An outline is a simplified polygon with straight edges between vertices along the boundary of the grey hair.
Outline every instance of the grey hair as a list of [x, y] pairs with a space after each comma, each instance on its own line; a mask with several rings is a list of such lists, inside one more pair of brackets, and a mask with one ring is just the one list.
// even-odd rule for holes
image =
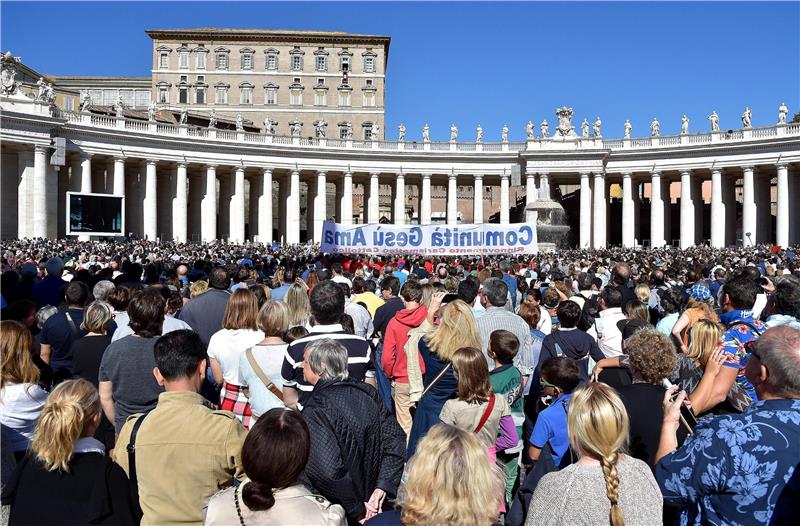
[[507, 284], [499, 278], [489, 278], [484, 281], [482, 286], [484, 295], [486, 296], [492, 306], [499, 307], [504, 307], [507, 301], [508, 289]]
[[332, 339], [328, 338], [324, 338], [314, 341], [308, 344], [305, 349], [306, 362], [313, 372], [319, 375], [322, 380], [344, 380], [348, 378], [348, 352], [344, 346]]
[[58, 309], [54, 306], [48, 305], [41, 308], [36, 312], [35, 319], [36, 324], [39, 329], [41, 329], [48, 318], [57, 313]]
[[95, 299], [101, 301], [106, 301], [110, 292], [116, 288], [113, 282], [106, 280], [100, 280], [93, 288], [92, 293]]
[[769, 372], [767, 383], [770, 393], [784, 396], [788, 398], [796, 398], [800, 393], [800, 330], [787, 326], [779, 326], [768, 329], [756, 342], [756, 351], [760, 358], [762, 364], [766, 366]]

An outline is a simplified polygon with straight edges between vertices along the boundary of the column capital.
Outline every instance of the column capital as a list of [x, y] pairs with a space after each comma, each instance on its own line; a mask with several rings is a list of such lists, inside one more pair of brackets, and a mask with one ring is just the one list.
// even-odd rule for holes
[[316, 176], [325, 176], [327, 175], [327, 171], [325, 170], [317, 170], [316, 174], [318, 175]]
[[580, 170], [579, 175], [581, 178], [587, 178], [589, 177], [591, 172], [587, 171], [581, 171]]
[[121, 155], [115, 155], [112, 159], [116, 162], [124, 162], [127, 160], [127, 156]]
[[691, 176], [692, 174], [692, 170], [690, 169], [681, 169], [680, 172], [681, 176], [687, 175], [685, 176]]
[[654, 177], [661, 177], [662, 174], [661, 171], [656, 169], [657, 170], [651, 170], [650, 172], [651, 178]]
[[34, 151], [37, 153], [45, 153], [48, 151], [49, 147], [45, 145], [40, 145], [38, 144], [34, 146]]
[[503, 179], [509, 179], [511, 174], [503, 172], [505, 173], [500, 174], [500, 178]]
[[755, 169], [755, 165], [753, 164], [744, 164], [740, 166], [743, 171], [750, 170], [750, 171], [754, 171]]
[[448, 179], [451, 180], [455, 180], [457, 177], [459, 175], [451, 172], [452, 173], [448, 174]]
[[189, 163], [186, 161], [177, 161], [176, 163], [176, 167], [180, 169], [181, 168], [185, 169], [188, 168]]
[[710, 169], [711, 173], [713, 174], [717, 173], [721, 175], [723, 172], [723, 168], [721, 167], [715, 167]]
[[240, 166], [236, 166], [235, 170], [237, 173], [240, 172], [244, 172], [246, 168], [244, 166], [238, 165]]
[[405, 174], [404, 172], [397, 172], [396, 175], [397, 178], [403, 178], [404, 180]]
[[473, 175], [474, 177], [474, 179], [480, 179], [482, 180], [484, 176], [480, 173], [477, 173]]
[[215, 169], [219, 166], [218, 164], [206, 163], [206, 168], [212, 170], [217, 170]]
[[273, 171], [272, 168], [262, 168], [262, 174], [264, 175], [269, 174], [271, 175]]
[[432, 173], [428, 172], [422, 172], [420, 175], [423, 180], [426, 179], [431, 179], [432, 175]]
[[789, 164], [790, 163], [786, 161], [783, 161], [775, 163], [776, 169], [780, 170], [783, 169], [787, 169]]
[[146, 159], [145, 162], [148, 165], [157, 165], [158, 161], [156, 160], [150, 159]]
[[632, 172], [628, 171], [624, 172], [621, 172], [622, 177], [625, 179], [630, 179], [632, 176]]

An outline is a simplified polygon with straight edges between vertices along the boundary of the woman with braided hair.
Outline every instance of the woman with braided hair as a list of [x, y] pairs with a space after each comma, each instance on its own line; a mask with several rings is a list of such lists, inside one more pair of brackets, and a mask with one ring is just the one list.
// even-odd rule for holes
[[660, 490], [647, 463], [623, 453], [629, 426], [628, 415], [616, 391], [606, 384], [594, 382], [585, 385], [574, 391], [568, 411], [568, 432], [571, 446], [580, 457], [577, 462], [561, 470], [547, 474], [540, 481], [532, 498], [526, 526], [541, 525], [593, 525], [608, 524], [612, 526], [661, 524], [663, 500]]

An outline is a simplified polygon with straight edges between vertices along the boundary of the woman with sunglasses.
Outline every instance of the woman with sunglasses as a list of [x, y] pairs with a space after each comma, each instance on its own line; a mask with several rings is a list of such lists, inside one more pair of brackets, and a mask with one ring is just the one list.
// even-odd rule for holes
[[573, 359], [565, 356], [558, 356], [546, 360], [541, 367], [540, 385], [543, 401], [548, 407], [540, 412], [531, 435], [528, 453], [531, 460], [535, 461], [539, 459], [542, 449], [549, 443], [555, 465], [559, 466], [569, 447], [569, 440], [567, 432], [567, 413], [573, 390], [580, 384], [580, 375], [578, 367]]

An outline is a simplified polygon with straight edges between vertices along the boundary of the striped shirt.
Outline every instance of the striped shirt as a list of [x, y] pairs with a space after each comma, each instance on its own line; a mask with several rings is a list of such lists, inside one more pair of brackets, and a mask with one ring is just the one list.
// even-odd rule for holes
[[476, 320], [477, 328], [482, 341], [482, 349], [490, 370], [494, 368], [494, 360], [488, 356], [488, 344], [492, 332], [503, 329], [511, 332], [518, 338], [520, 345], [519, 350], [514, 359], [514, 364], [524, 376], [531, 374], [536, 365], [533, 361], [533, 339], [530, 333], [530, 328], [525, 320], [512, 312], [507, 311], [504, 307], [498, 307], [490, 306], [482, 316]]
[[297, 405], [302, 406], [309, 397], [313, 389], [313, 385], [308, 384], [303, 377], [303, 363], [305, 348], [311, 342], [325, 338], [329, 338], [338, 342], [346, 348], [348, 355], [348, 369], [349, 377], [362, 382], [367, 377], [371, 377], [375, 374], [372, 359], [371, 347], [365, 338], [346, 333], [340, 324], [318, 325], [311, 328], [309, 335], [294, 341], [288, 347], [285, 354], [281, 370], [283, 385], [297, 389], [299, 397]]

